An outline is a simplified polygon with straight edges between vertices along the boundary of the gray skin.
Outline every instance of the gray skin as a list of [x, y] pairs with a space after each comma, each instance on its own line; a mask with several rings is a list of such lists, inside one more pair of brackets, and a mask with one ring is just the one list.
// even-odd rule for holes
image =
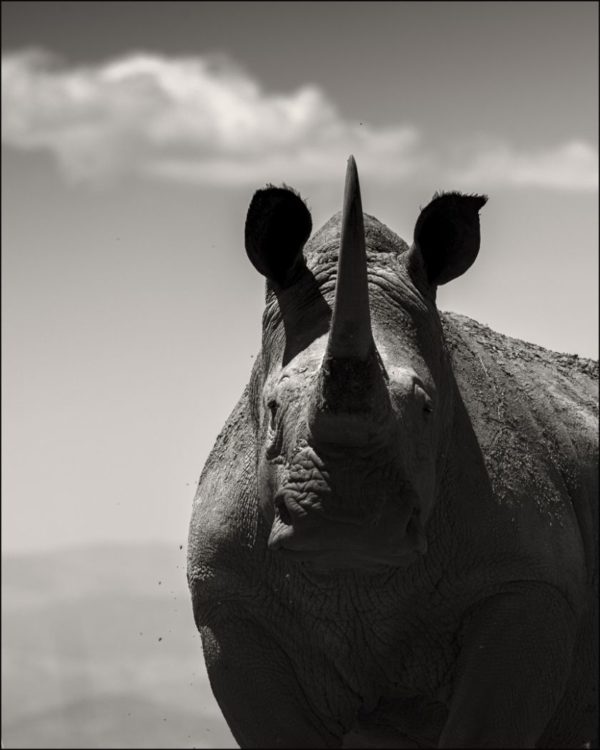
[[251, 261], [267, 278], [262, 347], [245, 391], [220, 434], [201, 475], [189, 530], [188, 579], [212, 689], [236, 740], [243, 747], [582, 747], [597, 739], [598, 585], [597, 362], [560, 354], [494, 332], [469, 318], [436, 310], [436, 287], [466, 271], [479, 251], [479, 211], [486, 198], [453, 193], [437, 196], [420, 214], [410, 247], [380, 222], [362, 212], [355, 163], [350, 158], [343, 213], [333, 217], [305, 244], [312, 226], [302, 199], [286, 188], [267, 188], [254, 194], [246, 224], [246, 248]]

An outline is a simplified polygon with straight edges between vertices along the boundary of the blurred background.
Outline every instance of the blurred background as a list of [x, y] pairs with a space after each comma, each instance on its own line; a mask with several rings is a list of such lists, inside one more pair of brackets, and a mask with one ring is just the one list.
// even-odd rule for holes
[[486, 193], [480, 257], [467, 274], [439, 290], [438, 306], [474, 317], [498, 331], [557, 350], [598, 358], [598, 5], [591, 2], [368, 2], [2, 2], [2, 739], [4, 747], [236, 747], [207, 682], [185, 580], [187, 526], [195, 486], [208, 452], [247, 380], [260, 340], [264, 283], [247, 261], [243, 246], [244, 216], [253, 192], [267, 183], [292, 185], [310, 206], [315, 230], [339, 209], [347, 156], [356, 155], [365, 208], [410, 242], [416, 217], [437, 189]]

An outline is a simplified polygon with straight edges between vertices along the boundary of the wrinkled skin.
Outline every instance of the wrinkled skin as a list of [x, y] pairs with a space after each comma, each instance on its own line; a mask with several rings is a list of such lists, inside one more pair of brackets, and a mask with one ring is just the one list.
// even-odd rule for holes
[[464, 272], [478, 254], [479, 227], [474, 206], [462, 215], [451, 207], [458, 198], [433, 201], [420, 215], [411, 248], [377, 220], [364, 214], [370, 321], [373, 346], [366, 357], [327, 358], [335, 304], [342, 215], [335, 215], [300, 251], [311, 228], [298, 204], [298, 228], [277, 234], [277, 246], [292, 247], [287, 261], [274, 261], [265, 229], [278, 209], [250, 211], [246, 227], [248, 256], [267, 279], [262, 348], [249, 384], [217, 440], [200, 479], [190, 527], [188, 577], [212, 688], [236, 740], [244, 747], [581, 747], [595, 741], [597, 720], [597, 363], [557, 354], [493, 332], [470, 319], [436, 311], [435, 287]]

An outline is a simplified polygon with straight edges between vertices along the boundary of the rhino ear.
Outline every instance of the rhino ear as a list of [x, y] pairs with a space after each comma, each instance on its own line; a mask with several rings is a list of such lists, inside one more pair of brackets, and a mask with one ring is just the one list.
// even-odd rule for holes
[[435, 194], [431, 202], [421, 211], [414, 229], [414, 243], [411, 252], [420, 254], [430, 284], [441, 285], [463, 274], [476, 259], [480, 245], [479, 211], [487, 201], [487, 196], [477, 195], [465, 195], [455, 192], [440, 194]]
[[310, 213], [301, 197], [294, 191], [285, 186], [281, 188], [269, 186], [256, 192], [250, 202], [245, 225], [245, 244], [247, 255], [254, 266], [260, 273], [280, 286], [287, 286], [293, 282], [304, 265], [302, 249], [312, 231], [312, 222]]

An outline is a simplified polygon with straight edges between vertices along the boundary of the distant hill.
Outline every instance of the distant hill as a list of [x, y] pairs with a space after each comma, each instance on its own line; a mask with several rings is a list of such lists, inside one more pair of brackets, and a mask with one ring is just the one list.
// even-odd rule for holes
[[2, 556], [2, 739], [4, 748], [237, 748], [212, 694], [202, 659], [200, 637], [195, 628], [185, 576], [185, 550], [161, 545], [99, 545], [37, 555]]

